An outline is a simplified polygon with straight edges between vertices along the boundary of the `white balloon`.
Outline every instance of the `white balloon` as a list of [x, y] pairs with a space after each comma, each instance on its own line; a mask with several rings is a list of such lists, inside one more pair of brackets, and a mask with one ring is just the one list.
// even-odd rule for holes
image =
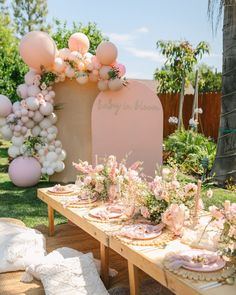
[[23, 99], [28, 98], [26, 97], [30, 96], [28, 93], [28, 88], [27, 84], [20, 84], [17, 88], [16, 93], [17, 91], [17, 95]]
[[48, 94], [48, 90], [46, 88], [45, 90], [41, 90], [43, 91], [41, 92], [44, 96]]
[[39, 111], [37, 111], [34, 113], [33, 120], [37, 123], [38, 123], [42, 121], [44, 117]]
[[46, 136], [48, 135], [46, 130], [42, 130], [40, 133], [40, 136], [44, 137], [48, 137]]
[[51, 113], [48, 117], [52, 123], [53, 124], [55, 124], [57, 121], [57, 115], [55, 113]]
[[20, 109], [20, 103], [21, 102], [17, 101], [15, 103], [14, 101], [12, 108], [13, 112], [15, 112], [15, 111]]
[[51, 167], [55, 170], [57, 166], [57, 162], [52, 162], [51, 165]]
[[51, 123], [50, 119], [46, 118], [44, 118], [39, 124], [42, 129], [47, 129], [52, 126], [52, 121]]
[[24, 108], [22, 108], [21, 111], [21, 115], [23, 116], [27, 116], [28, 114], [28, 110]]
[[44, 151], [45, 151], [42, 147], [41, 150], [40, 148], [38, 152], [39, 156], [44, 156]]
[[69, 66], [67, 66], [65, 70], [65, 75], [69, 78], [73, 78], [75, 74], [75, 73], [74, 69]]
[[21, 120], [24, 124], [28, 122], [29, 120], [28, 116], [23, 116], [22, 115]]
[[14, 127], [14, 131], [19, 132], [21, 132], [21, 128], [23, 128], [19, 125], [15, 125]]
[[0, 93], [0, 106], [1, 104], [0, 111], [0, 116], [3, 117], [7, 117], [12, 111], [12, 103], [8, 97], [4, 95], [1, 95]]
[[51, 98], [54, 98], [55, 96], [55, 91], [51, 91], [53, 90], [49, 91], [49, 96], [50, 94]]
[[11, 140], [13, 145], [19, 147], [23, 144], [24, 140], [24, 137], [22, 136], [18, 136], [20, 137], [13, 136]]
[[60, 172], [64, 170], [65, 166], [65, 165], [62, 161], [58, 161], [57, 163], [57, 167], [55, 168], [55, 172]]
[[41, 132], [41, 128], [37, 125], [36, 126], [35, 125], [31, 131], [32, 135], [35, 137], [39, 136], [40, 132]]
[[27, 127], [23, 126], [21, 128], [21, 132], [24, 136], [26, 134], [28, 130]]
[[39, 110], [42, 115], [46, 116], [50, 115], [53, 111], [53, 105], [51, 103], [47, 102], [46, 102], [40, 106]]
[[47, 168], [48, 167], [50, 166], [50, 162], [46, 160], [46, 161], [43, 162], [43, 167]]
[[11, 129], [8, 125], [4, 125], [1, 129], [1, 132], [4, 139], [9, 140], [12, 138], [13, 134], [12, 130]]
[[48, 150], [51, 151], [55, 151], [55, 146], [53, 145], [49, 145]]
[[54, 144], [56, 147], [62, 147], [62, 144], [60, 140], [56, 140]]
[[35, 112], [33, 111], [28, 111], [28, 117], [30, 118], [34, 117]]
[[47, 157], [46, 155], [46, 159], [50, 162], [53, 162], [57, 160], [58, 156], [55, 152], [48, 152]]
[[29, 119], [28, 122], [25, 123], [25, 125], [28, 129], [32, 129], [33, 128], [35, 124], [34, 121]]
[[41, 167], [41, 172], [42, 174], [46, 174], [47, 173], [47, 169], [43, 167], [42, 169]]
[[48, 167], [47, 170], [47, 174], [50, 176], [54, 174], [54, 171], [52, 167]]
[[59, 56], [64, 59], [68, 59], [71, 53], [71, 51], [67, 48], [63, 48], [59, 50]]
[[8, 151], [8, 155], [13, 158], [14, 158], [20, 154], [20, 150], [19, 147], [17, 147], [13, 145], [14, 146], [9, 147]]
[[58, 132], [58, 128], [56, 126], [52, 126], [48, 128], [47, 131], [49, 134], [57, 134]]
[[59, 159], [62, 161], [65, 160], [66, 156], [66, 154], [65, 150], [62, 150], [61, 155], [59, 155]]
[[56, 134], [49, 134], [48, 133], [47, 138], [49, 142], [53, 141], [56, 137]]
[[0, 117], [0, 127], [4, 126], [5, 124], [6, 126], [6, 119], [4, 117]]
[[77, 77], [76, 80], [78, 83], [82, 85], [87, 83], [88, 81], [88, 76], [86, 75], [82, 75], [84, 76]]
[[59, 156], [61, 154], [62, 150], [62, 149], [58, 147], [58, 148], [55, 149], [55, 151]]
[[19, 109], [14, 112], [16, 117], [19, 118], [22, 116], [21, 111]]
[[39, 108], [39, 101], [36, 97], [32, 96], [28, 98], [25, 100], [27, 106], [29, 110], [34, 111], [38, 110]]
[[28, 96], [37, 96], [40, 92], [41, 91], [39, 87], [35, 85], [32, 85], [28, 87]]
[[36, 74], [34, 70], [30, 70], [24, 77], [25, 81], [26, 84], [30, 86], [31, 85], [33, 85], [35, 77]]

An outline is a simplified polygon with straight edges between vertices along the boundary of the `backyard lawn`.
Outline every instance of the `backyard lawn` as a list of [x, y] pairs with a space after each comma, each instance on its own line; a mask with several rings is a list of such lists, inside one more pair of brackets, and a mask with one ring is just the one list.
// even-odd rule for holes
[[[8, 167], [8, 158], [7, 153], [8, 143], [4, 141], [1, 141], [0, 150], [0, 217], [8, 217], [17, 218], [23, 221], [28, 226], [33, 227], [40, 224], [47, 224], [47, 208], [45, 204], [37, 198], [37, 188], [46, 187], [53, 184], [45, 180], [40, 181], [38, 185], [31, 188], [19, 188], [12, 184], [9, 178], [7, 173]], [[214, 192], [213, 196], [210, 200], [206, 197], [206, 193], [207, 189], [203, 189], [202, 196], [203, 194], [203, 200], [206, 206], [207, 207], [211, 205], [220, 205], [224, 200], [228, 199], [235, 202], [236, 200], [235, 192], [233, 192], [223, 189], [212, 187], [212, 189]], [[55, 223], [61, 223], [65, 222], [65, 218], [56, 213], [55, 219]], [[193, 181], [193, 179], [188, 177], [184, 175], [180, 175], [178, 180], [187, 181]]]

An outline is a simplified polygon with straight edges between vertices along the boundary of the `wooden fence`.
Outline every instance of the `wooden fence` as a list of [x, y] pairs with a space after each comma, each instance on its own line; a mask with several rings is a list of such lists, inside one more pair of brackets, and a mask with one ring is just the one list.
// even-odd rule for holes
[[[204, 113], [199, 115], [199, 132], [202, 132], [204, 135], [209, 136], [216, 140], [217, 140], [220, 117], [220, 101], [221, 93], [204, 93], [199, 95], [199, 108], [202, 108], [203, 112]], [[158, 96], [161, 102], [163, 107], [164, 121], [164, 137], [165, 137], [174, 132], [177, 126], [176, 125], [172, 125], [168, 122], [169, 116], [174, 116], [178, 117], [179, 98], [179, 94], [159, 94]], [[189, 127], [189, 121], [191, 117], [192, 111], [193, 99], [193, 95], [185, 95], [183, 111], [183, 117], [185, 129]]]

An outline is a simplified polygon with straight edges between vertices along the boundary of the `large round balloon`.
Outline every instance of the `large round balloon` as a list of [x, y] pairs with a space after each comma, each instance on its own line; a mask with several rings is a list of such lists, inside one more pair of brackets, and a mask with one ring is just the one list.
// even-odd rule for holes
[[39, 181], [41, 176], [41, 166], [39, 162], [33, 157], [26, 157], [20, 156], [15, 159], [10, 163], [8, 172], [11, 180], [16, 186], [23, 187], [28, 187], [36, 185]]
[[3, 95], [0, 95], [0, 117], [6, 117], [11, 113], [12, 109], [12, 104], [8, 97]]
[[90, 44], [88, 37], [85, 34], [81, 33], [73, 33], [69, 39], [68, 44], [70, 50], [73, 51], [78, 51], [82, 54], [84, 54], [88, 52]]
[[36, 70], [40, 70], [42, 66], [47, 69], [50, 69], [53, 65], [57, 49], [55, 44], [53, 40], [47, 33], [39, 31], [33, 31], [28, 33], [21, 39], [20, 46], [20, 54], [24, 62], [30, 67]]
[[100, 43], [96, 51], [96, 56], [100, 63], [104, 65], [110, 65], [115, 62], [116, 59], [118, 54], [117, 48], [113, 43], [108, 41], [103, 41], [105, 42]]

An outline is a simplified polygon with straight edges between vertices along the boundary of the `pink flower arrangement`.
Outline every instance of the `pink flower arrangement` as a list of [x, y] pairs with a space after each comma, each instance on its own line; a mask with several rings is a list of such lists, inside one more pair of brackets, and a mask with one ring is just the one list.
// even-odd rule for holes
[[115, 156], [111, 155], [109, 157], [102, 159], [102, 163], [94, 166], [90, 165], [87, 161], [81, 161], [78, 163], [73, 163], [73, 165], [80, 173], [78, 177], [80, 181], [78, 182], [81, 190], [90, 190], [92, 195], [95, 195], [99, 198], [112, 202], [116, 199], [120, 197], [124, 199], [127, 198], [128, 200], [132, 194], [133, 198], [139, 191], [139, 186], [142, 182], [142, 181], [139, 175], [140, 169], [140, 163], [138, 162], [127, 168], [124, 161], [118, 163]]
[[209, 207], [209, 210], [212, 216], [212, 219], [214, 223], [214, 225], [218, 227], [221, 231], [221, 235], [219, 243], [223, 253], [224, 253], [229, 256], [236, 256], [236, 203], [231, 203], [227, 199], [224, 203], [224, 207], [220, 209], [219, 207], [213, 206]]

